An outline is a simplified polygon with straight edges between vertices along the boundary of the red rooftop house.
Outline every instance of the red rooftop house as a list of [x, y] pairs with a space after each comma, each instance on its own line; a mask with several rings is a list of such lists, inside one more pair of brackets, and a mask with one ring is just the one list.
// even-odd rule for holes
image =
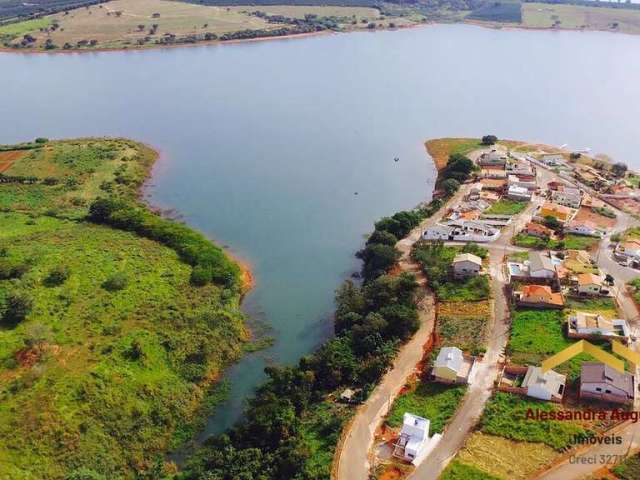
[[553, 235], [553, 230], [541, 224], [533, 222], [529, 222], [524, 229], [524, 233], [533, 236], [544, 239], [549, 238]]

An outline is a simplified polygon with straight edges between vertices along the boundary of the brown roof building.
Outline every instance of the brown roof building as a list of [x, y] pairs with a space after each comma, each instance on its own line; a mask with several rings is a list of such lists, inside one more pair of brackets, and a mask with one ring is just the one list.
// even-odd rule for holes
[[601, 363], [586, 362], [582, 364], [580, 382], [580, 397], [590, 399], [614, 403], [629, 404], [633, 403], [635, 391], [634, 377], [630, 374], [625, 372], [623, 373], [605, 364]]

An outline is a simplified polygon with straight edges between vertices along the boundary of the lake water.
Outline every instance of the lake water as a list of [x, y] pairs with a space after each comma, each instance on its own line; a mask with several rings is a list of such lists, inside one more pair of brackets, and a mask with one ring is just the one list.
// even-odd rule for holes
[[11, 143], [36, 137], [125, 136], [152, 144], [163, 152], [149, 187], [150, 202], [179, 211], [187, 222], [223, 244], [252, 264], [258, 284], [245, 301], [246, 312], [270, 325], [277, 342], [272, 349], [249, 356], [230, 370], [231, 398], [208, 423], [207, 434], [231, 425], [241, 411], [243, 399], [263, 378], [262, 369], [268, 361], [293, 362], [319, 344], [330, 332], [333, 292], [342, 280], [359, 267], [353, 255], [377, 218], [429, 199], [436, 174], [422, 144], [429, 137], [495, 135], [607, 152], [616, 160], [640, 167], [637, 123], [640, 116], [640, 37], [592, 32], [499, 31], [453, 24], [390, 32], [343, 34], [243, 44], [132, 52], [38, 55], [0, 54], [0, 143]]

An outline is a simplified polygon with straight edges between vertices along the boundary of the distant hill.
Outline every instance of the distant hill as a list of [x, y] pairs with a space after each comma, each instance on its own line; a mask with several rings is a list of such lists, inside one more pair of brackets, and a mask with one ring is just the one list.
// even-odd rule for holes
[[27, 2], [20, 0], [0, 0], [0, 23], [49, 14], [93, 4], [103, 3], [106, 0], [30, 0]]

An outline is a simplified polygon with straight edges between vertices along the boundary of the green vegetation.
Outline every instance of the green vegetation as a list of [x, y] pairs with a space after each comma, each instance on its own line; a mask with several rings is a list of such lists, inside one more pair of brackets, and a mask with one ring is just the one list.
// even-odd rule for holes
[[538, 410], [544, 412], [550, 412], [564, 407], [552, 403], [529, 400], [520, 396], [502, 392], [497, 392], [487, 403], [480, 421], [480, 428], [482, 432], [518, 441], [535, 442], [544, 443], [557, 450], [561, 450], [571, 445], [575, 436], [584, 435], [591, 433], [577, 422], [561, 421], [538, 421], [526, 418], [527, 409]]
[[467, 316], [457, 315], [455, 316], [438, 314], [437, 323], [437, 331], [443, 345], [451, 346], [455, 346], [474, 355], [481, 353], [485, 348], [484, 343], [486, 332], [487, 316]]
[[399, 427], [402, 423], [404, 413], [409, 412], [427, 418], [431, 421], [430, 430], [434, 433], [441, 433], [449, 420], [454, 414], [466, 391], [466, 386], [451, 386], [433, 382], [431, 383], [420, 383], [414, 390], [399, 396], [396, 400], [387, 419], [387, 423], [392, 427]]
[[[165, 452], [190, 438], [220, 393], [213, 385], [225, 366], [241, 355], [247, 335], [239, 307], [241, 293], [239, 277], [227, 282], [210, 282], [196, 289], [191, 285], [193, 267], [181, 260], [182, 252], [133, 232], [85, 221], [89, 206], [101, 197], [126, 206], [125, 211], [137, 212], [154, 225], [172, 231], [173, 223], [151, 214], [138, 200], [138, 190], [156, 156], [154, 151], [128, 140], [85, 139], [37, 144], [11, 165], [4, 178], [14, 179], [0, 184], [0, 314], [2, 325], [0, 332], [0, 458], [0, 475], [9, 478], [161, 478]], [[211, 250], [222, 251], [197, 234], [197, 238]], [[80, 475], [93, 470], [94, 477]]]
[[459, 251], [479, 254], [486, 256], [486, 250], [474, 244], [467, 246], [461, 250], [454, 247], [446, 247], [442, 241], [433, 242], [419, 241], [414, 246], [412, 257], [421, 264], [430, 285], [434, 290], [439, 300], [444, 301], [457, 301], [462, 302], [484, 300], [489, 298], [490, 292], [488, 277], [483, 275], [462, 279], [455, 282], [450, 281], [451, 262]]
[[635, 480], [640, 478], [640, 454], [636, 454], [626, 459], [620, 464], [613, 468], [613, 473], [621, 480]]
[[470, 19], [490, 22], [511, 23], [521, 23], [522, 19], [521, 4], [519, 0], [501, 0], [503, 1], [487, 2], [483, 3], [480, 7], [473, 11], [467, 18]]
[[489, 474], [473, 466], [465, 464], [459, 461], [454, 459], [443, 472], [440, 478], [442, 480], [500, 480], [500, 478]]
[[[418, 326], [417, 310], [414, 299], [417, 285], [413, 276], [405, 273], [398, 276], [381, 275], [373, 279], [368, 279], [361, 288], [350, 281], [345, 282], [336, 295], [335, 337], [328, 341], [312, 355], [302, 358], [296, 366], [266, 368], [268, 381], [258, 389], [254, 398], [250, 400], [243, 421], [226, 434], [209, 440], [188, 463], [184, 472], [178, 477], [182, 480], [202, 480], [212, 478], [252, 478], [271, 479], [294, 478], [302, 480], [329, 478], [332, 453], [343, 424], [351, 413], [334, 404], [328, 394], [337, 394], [346, 387], [357, 388], [361, 399], [365, 398], [390, 365], [399, 343], [409, 338]], [[378, 235], [379, 240], [384, 240], [385, 235]]]
[[[628, 283], [632, 288], [633, 292], [633, 297], [636, 302], [640, 303], [640, 277], [635, 278], [635, 279]], [[0, 262], [0, 275], [2, 275], [1, 264]]]
[[593, 207], [592, 210], [596, 213], [603, 216], [614, 219], [616, 216], [615, 212], [609, 208], [605, 207]]
[[586, 250], [599, 243], [600, 239], [596, 237], [582, 236], [578, 235], [568, 234], [563, 239], [564, 247], [565, 249]]
[[515, 215], [522, 212], [528, 206], [528, 202], [515, 201], [503, 198], [493, 204], [485, 213], [489, 214], [510, 215]]
[[564, 243], [565, 242], [547, 238], [542, 238], [524, 233], [520, 233], [513, 237], [512, 242], [514, 245], [526, 248], [543, 249], [564, 249]]

